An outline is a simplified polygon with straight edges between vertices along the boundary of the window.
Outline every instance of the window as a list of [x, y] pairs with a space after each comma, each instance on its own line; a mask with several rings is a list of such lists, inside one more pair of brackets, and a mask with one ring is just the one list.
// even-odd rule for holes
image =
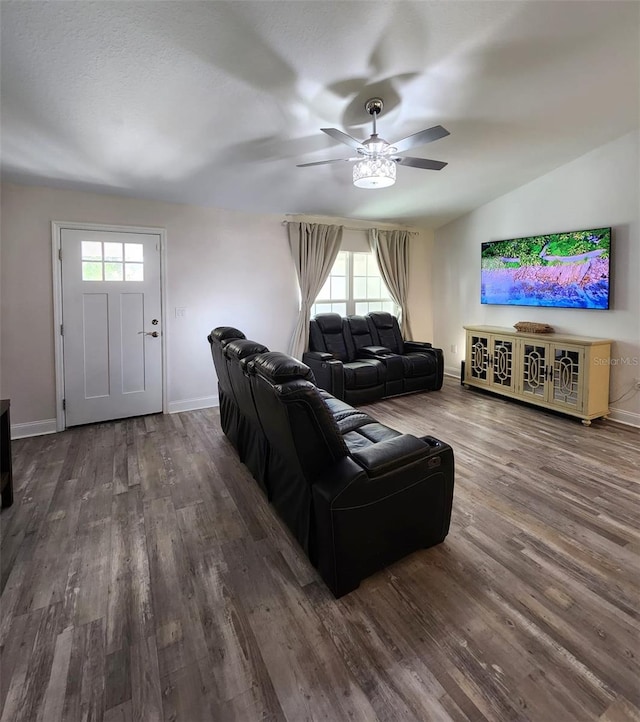
[[386, 311], [396, 316], [399, 316], [399, 308], [392, 299], [380, 274], [375, 257], [372, 253], [344, 251], [340, 251], [328, 278], [316, 299], [311, 311], [312, 317], [319, 313], [334, 312], [343, 316], [356, 314], [364, 315], [371, 311]]
[[92, 241], [82, 241], [82, 281], [144, 281], [143, 260], [143, 243], [127, 243]]

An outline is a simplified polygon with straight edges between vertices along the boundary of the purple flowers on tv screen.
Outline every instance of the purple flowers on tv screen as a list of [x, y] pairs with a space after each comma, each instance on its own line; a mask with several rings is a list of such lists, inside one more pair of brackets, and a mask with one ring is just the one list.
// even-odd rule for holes
[[610, 282], [611, 228], [599, 228], [589, 230], [558, 233], [515, 239], [482, 243], [481, 268], [481, 303], [488, 304], [574, 308], [609, 309]]

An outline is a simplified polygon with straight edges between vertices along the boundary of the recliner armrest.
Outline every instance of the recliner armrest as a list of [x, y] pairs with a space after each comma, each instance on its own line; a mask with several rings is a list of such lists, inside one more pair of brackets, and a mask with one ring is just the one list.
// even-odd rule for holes
[[337, 398], [343, 400], [344, 398], [344, 371], [343, 362], [335, 358], [332, 354], [327, 352], [308, 351], [303, 353], [303, 363], [309, 366], [313, 372], [318, 387], [324, 389]]
[[432, 344], [428, 342], [410, 341], [405, 341], [404, 344], [405, 350], [410, 352], [413, 351], [419, 351], [433, 348]]
[[321, 499], [330, 507], [336, 497], [355, 481], [366, 481], [366, 476], [361, 466], [357, 464], [351, 457], [345, 456], [321, 471], [315, 479], [313, 483], [313, 491], [314, 495]]
[[414, 436], [406, 434], [376, 443], [372, 445], [351, 453], [351, 457], [366, 471], [369, 478], [389, 473], [430, 455], [432, 451], [426, 442]]
[[381, 346], [367, 346], [365, 347], [361, 347], [357, 352], [357, 356], [365, 358], [382, 358], [386, 356], [393, 355], [393, 352], [389, 348]]
[[303, 362], [310, 366], [310, 361], [325, 361], [336, 360], [332, 353], [324, 352], [310, 351], [306, 351], [303, 355]]

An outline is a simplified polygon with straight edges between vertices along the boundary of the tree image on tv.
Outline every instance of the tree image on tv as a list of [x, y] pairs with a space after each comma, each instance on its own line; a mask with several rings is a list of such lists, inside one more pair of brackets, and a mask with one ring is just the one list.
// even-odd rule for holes
[[483, 243], [481, 264], [482, 270], [481, 303], [515, 305], [548, 306], [607, 309], [609, 305], [609, 263], [611, 247], [611, 228], [600, 228], [588, 230], [558, 233]]

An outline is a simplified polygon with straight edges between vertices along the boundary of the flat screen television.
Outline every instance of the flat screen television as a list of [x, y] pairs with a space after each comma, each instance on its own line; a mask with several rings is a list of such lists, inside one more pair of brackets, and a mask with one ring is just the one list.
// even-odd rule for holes
[[481, 303], [486, 304], [594, 309], [609, 309], [610, 280], [611, 228], [598, 228], [587, 230], [558, 233], [482, 243], [481, 262]]

